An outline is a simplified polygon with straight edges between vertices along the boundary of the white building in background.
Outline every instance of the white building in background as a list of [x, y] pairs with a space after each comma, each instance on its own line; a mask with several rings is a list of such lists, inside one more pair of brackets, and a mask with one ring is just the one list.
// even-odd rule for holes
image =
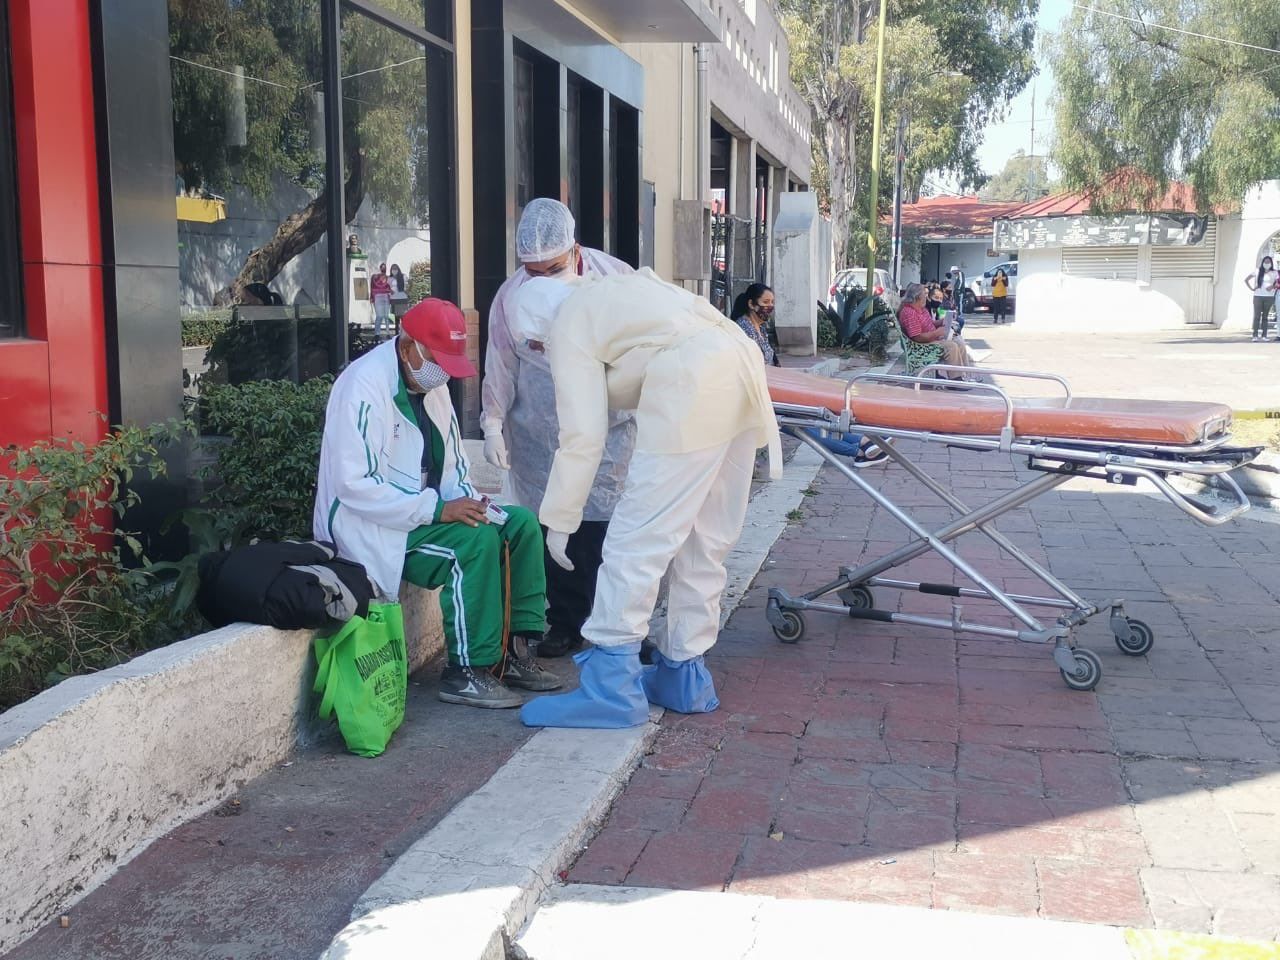
[[1256, 274], [1258, 263], [1264, 255], [1271, 255], [1274, 262], [1280, 262], [1280, 179], [1261, 183], [1246, 195], [1240, 213], [1220, 216], [1218, 230], [1218, 282], [1215, 289], [1214, 310], [1216, 325], [1226, 329], [1249, 332], [1252, 320], [1252, 292], [1245, 284], [1245, 277]]
[[1244, 197], [1239, 209], [1198, 214], [1189, 187], [1176, 183], [1149, 209], [1121, 214], [1093, 215], [1090, 194], [1058, 194], [1021, 207], [996, 221], [994, 247], [1006, 255], [1016, 253], [1019, 265], [1018, 322], [1060, 329], [1095, 330], [1150, 330], [1186, 327], [1247, 331], [1251, 328], [1252, 292], [1244, 280], [1255, 273], [1261, 257], [1269, 254], [1280, 264], [1280, 179], [1259, 184]]

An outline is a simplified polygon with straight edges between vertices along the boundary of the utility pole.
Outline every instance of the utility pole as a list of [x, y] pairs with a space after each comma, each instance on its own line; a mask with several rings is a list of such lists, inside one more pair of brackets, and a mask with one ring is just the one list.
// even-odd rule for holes
[[867, 250], [868, 254], [865, 290], [867, 297], [872, 297], [874, 289], [874, 272], [877, 246], [876, 238], [880, 165], [880, 151], [882, 100], [884, 75], [885, 41], [887, 18], [887, 0], [880, 0], [877, 45], [876, 76], [874, 90], [874, 108], [871, 153], [871, 169], [869, 199], [869, 210], [867, 231], [868, 239]]
[[1029, 163], [1030, 165], [1027, 180], [1027, 195], [1024, 202], [1031, 202], [1035, 197], [1035, 178], [1036, 174], [1035, 153], [1035, 112], [1036, 84], [1033, 78], [1031, 112]]
[[899, 115], [895, 143], [894, 198], [893, 205], [891, 267], [891, 276], [894, 292], [901, 289], [900, 277], [902, 254], [902, 197], [904, 185], [905, 145], [905, 132], [907, 124], [907, 115], [905, 110], [901, 110]]

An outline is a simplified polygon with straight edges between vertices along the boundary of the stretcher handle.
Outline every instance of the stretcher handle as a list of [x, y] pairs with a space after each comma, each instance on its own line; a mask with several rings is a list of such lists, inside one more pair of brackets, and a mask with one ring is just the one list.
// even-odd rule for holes
[[1066, 405], [1070, 404], [1073, 396], [1069, 383], [1064, 377], [1055, 374], [1008, 369], [1004, 368], [976, 367], [967, 367], [942, 364], [931, 364], [921, 369], [916, 376], [922, 377], [928, 373], [937, 371], [948, 372], [971, 372], [978, 369], [983, 375], [995, 375], [1013, 378], [1054, 382], [1058, 383], [1064, 390]]
[[1142, 468], [1127, 468], [1124, 473], [1145, 477], [1152, 482], [1169, 501], [1194, 519], [1208, 526], [1219, 526], [1241, 515], [1250, 509], [1251, 504], [1247, 496], [1233, 477], [1226, 473], [1217, 475], [1217, 479], [1235, 499], [1235, 503], [1225, 509], [1218, 506], [1202, 504], [1173, 487], [1164, 476], [1156, 472]]

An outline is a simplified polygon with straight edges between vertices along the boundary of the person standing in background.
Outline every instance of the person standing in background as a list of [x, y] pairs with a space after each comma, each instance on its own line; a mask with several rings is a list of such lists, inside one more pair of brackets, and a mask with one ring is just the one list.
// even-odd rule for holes
[[398, 322], [408, 308], [409, 302], [408, 289], [408, 278], [403, 274], [399, 265], [394, 263], [390, 265], [389, 281], [391, 289], [390, 302], [392, 314]]
[[386, 264], [382, 263], [372, 278], [370, 284], [370, 290], [374, 305], [375, 319], [375, 336], [381, 338], [383, 325], [387, 322], [390, 314], [390, 304], [392, 287], [386, 272]]
[[1276, 286], [1277, 274], [1274, 268], [1272, 256], [1268, 255], [1262, 258], [1256, 273], [1246, 277], [1245, 283], [1253, 291], [1253, 311], [1252, 342], [1258, 342], [1266, 339], [1268, 324], [1268, 315], [1276, 298]]
[[992, 311], [993, 319], [996, 324], [1002, 323], [1007, 317], [1008, 276], [1003, 269], [997, 269], [992, 279]]

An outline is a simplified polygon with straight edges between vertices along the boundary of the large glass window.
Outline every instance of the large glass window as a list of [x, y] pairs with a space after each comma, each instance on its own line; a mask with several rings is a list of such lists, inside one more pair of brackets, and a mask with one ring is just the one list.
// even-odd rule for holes
[[18, 245], [17, 199], [15, 186], [10, 73], [8, 50], [7, 4], [0, 7], [0, 339], [13, 338], [23, 335], [23, 324], [21, 300], [21, 262]]
[[[432, 128], [431, 119], [433, 60], [443, 56], [434, 49], [353, 11], [343, 18], [342, 107], [347, 214], [359, 254], [347, 253], [353, 287], [347, 320], [361, 331], [353, 352], [393, 332], [397, 320], [406, 308], [432, 291]], [[369, 299], [360, 297], [361, 270], [368, 276]]]
[[323, 74], [318, 3], [308, 0], [283, 3], [270, 0], [169, 0], [175, 162], [184, 379], [190, 396], [198, 394], [201, 382], [240, 382], [259, 379], [303, 380], [332, 370], [335, 361], [329, 299]]
[[[404, 309], [427, 294], [453, 295], [452, 60], [446, 44], [452, 33], [450, 5], [444, 0], [354, 0], [342, 10], [339, 80], [329, 89], [318, 0], [169, 0], [184, 378], [189, 398], [198, 397], [201, 384], [266, 379], [304, 380], [331, 371], [393, 334]], [[325, 119], [334, 112], [330, 97], [340, 102], [343, 156], [328, 156]], [[331, 207], [341, 203], [345, 216], [340, 242], [329, 236]], [[433, 212], [438, 242], [432, 245]]]

